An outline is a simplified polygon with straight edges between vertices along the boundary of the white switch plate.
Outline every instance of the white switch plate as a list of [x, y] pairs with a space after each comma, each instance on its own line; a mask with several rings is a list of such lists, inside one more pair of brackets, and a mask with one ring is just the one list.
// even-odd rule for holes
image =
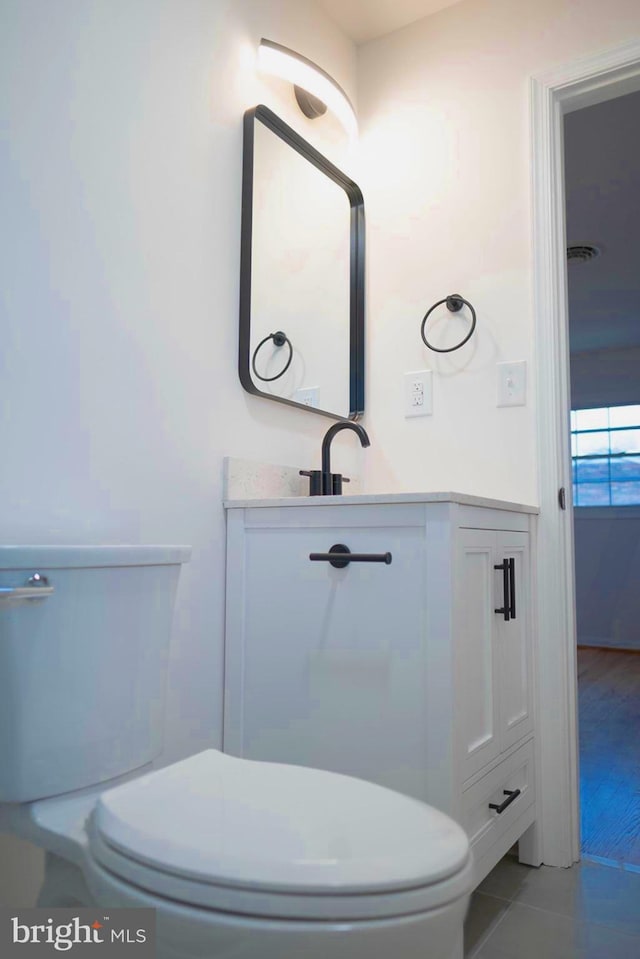
[[308, 387], [306, 388], [299, 388], [294, 393], [294, 401], [313, 408], [319, 408], [319, 387]]
[[522, 361], [497, 363], [498, 375], [498, 407], [526, 405], [526, 362]]
[[404, 418], [428, 415], [432, 415], [432, 371], [428, 370], [410, 372], [404, 373]]

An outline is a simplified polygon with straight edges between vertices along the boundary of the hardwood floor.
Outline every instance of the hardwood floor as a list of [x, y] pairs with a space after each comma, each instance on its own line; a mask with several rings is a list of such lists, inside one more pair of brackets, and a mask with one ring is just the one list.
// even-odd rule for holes
[[586, 855], [640, 867], [640, 653], [596, 648], [580, 647], [578, 651], [578, 680], [579, 704], [582, 853]]

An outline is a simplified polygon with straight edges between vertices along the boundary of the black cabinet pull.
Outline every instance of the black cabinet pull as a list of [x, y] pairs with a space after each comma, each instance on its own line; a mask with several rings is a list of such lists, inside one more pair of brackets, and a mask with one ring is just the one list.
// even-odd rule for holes
[[505, 558], [502, 563], [494, 565], [494, 569], [503, 571], [503, 606], [494, 610], [495, 613], [503, 614], [505, 622], [516, 618], [515, 587], [515, 560], [513, 557], [509, 559]]
[[510, 583], [509, 570], [509, 559], [504, 559], [502, 563], [494, 565], [494, 570], [502, 570], [503, 574], [503, 606], [494, 610], [495, 613], [503, 614], [505, 622], [510, 620], [510, 610], [511, 608], [509, 598]]
[[512, 620], [516, 618], [516, 602], [515, 595], [516, 597], [515, 580], [515, 558], [511, 557], [509, 561], [510, 598], [510, 616]]
[[521, 793], [520, 789], [514, 790], [503, 790], [503, 792], [507, 797], [501, 804], [490, 803], [488, 804], [490, 809], [495, 810], [498, 815], [504, 812], [509, 805], [514, 802]]
[[379, 554], [357, 553], [352, 553], [348, 547], [343, 544], [334, 544], [328, 553], [310, 553], [308, 558], [312, 561], [324, 561], [329, 562], [334, 568], [343, 568], [349, 565], [350, 562], [365, 562], [391, 564], [393, 555], [389, 552]]

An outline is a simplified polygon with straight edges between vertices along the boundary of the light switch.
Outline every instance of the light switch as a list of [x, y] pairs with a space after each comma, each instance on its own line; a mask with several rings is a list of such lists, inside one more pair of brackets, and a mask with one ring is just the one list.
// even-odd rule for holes
[[522, 361], [497, 363], [498, 375], [498, 394], [497, 407], [526, 405], [526, 362]]

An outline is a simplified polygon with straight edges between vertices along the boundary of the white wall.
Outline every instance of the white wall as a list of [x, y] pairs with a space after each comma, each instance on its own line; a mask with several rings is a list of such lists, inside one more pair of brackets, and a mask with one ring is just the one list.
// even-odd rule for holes
[[640, 593], [637, 586], [640, 581], [640, 508], [636, 507], [614, 508], [577, 508], [574, 512], [574, 529], [575, 539], [577, 632], [578, 644], [640, 649]]
[[[194, 554], [181, 579], [170, 669], [165, 757], [167, 761], [220, 743], [225, 531], [222, 504], [222, 457], [232, 455], [271, 462], [319, 466], [320, 440], [331, 420], [251, 397], [240, 388], [237, 372], [242, 126], [243, 110], [261, 101], [291, 121], [295, 116], [291, 88], [258, 80], [255, 55], [261, 35], [282, 43], [321, 63], [354, 95], [355, 57], [353, 46], [310, 0], [57, 0], [3, 0], [0, 36], [0, 188], [3, 192], [0, 258], [0, 526], [2, 543], [188, 543]], [[0, 867], [15, 893], [22, 853], [16, 844], [0, 844]], [[322, 149], [322, 134], [301, 117], [300, 131]]]
[[[368, 372], [369, 378], [368, 417], [375, 429], [375, 442], [369, 462], [368, 489], [452, 488], [527, 502], [537, 501], [532, 291], [529, 102], [529, 77], [640, 35], [640, 6], [636, 0], [612, 0], [604, 6], [597, 0], [541, 0], [525, 4], [507, 0], [465, 0], [418, 23], [359, 48], [359, 105], [361, 122], [362, 180], [368, 217]], [[422, 317], [432, 303], [455, 291], [472, 301], [478, 313], [477, 333], [463, 350], [447, 355], [433, 354], [422, 345], [419, 333]], [[424, 368], [434, 369], [434, 417], [404, 420], [402, 410], [402, 372]], [[496, 408], [497, 361], [527, 360], [529, 397], [526, 407]]]
[[602, 350], [572, 354], [570, 359], [571, 373], [571, 407], [575, 409], [604, 406], [625, 405], [632, 405], [640, 402], [640, 347], [632, 347], [624, 349]]

